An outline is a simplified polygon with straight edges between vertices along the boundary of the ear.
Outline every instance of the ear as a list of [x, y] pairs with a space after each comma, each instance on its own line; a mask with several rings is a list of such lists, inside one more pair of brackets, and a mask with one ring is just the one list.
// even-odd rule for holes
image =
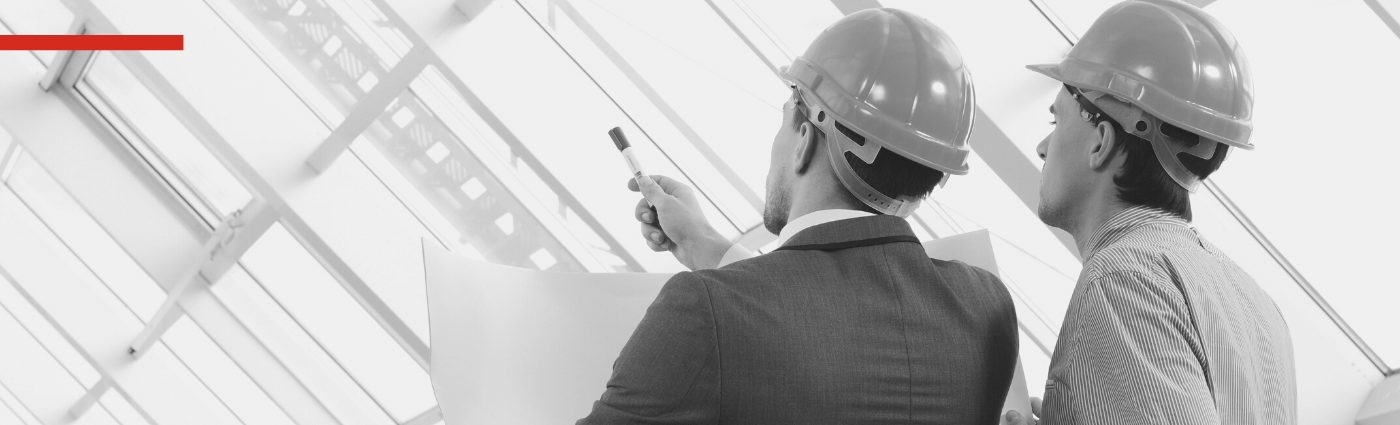
[[793, 154], [793, 169], [796, 174], [800, 175], [806, 172], [811, 165], [813, 160], [817, 155], [817, 149], [819, 145], [818, 134], [814, 125], [809, 122], [803, 122], [798, 129], [798, 142], [795, 147]]
[[1117, 144], [1127, 142], [1119, 138], [1110, 121], [1104, 120], [1099, 123], [1095, 128], [1095, 133], [1088, 147], [1088, 157], [1090, 168], [1094, 170], [1101, 170], [1108, 166], [1118, 150]]

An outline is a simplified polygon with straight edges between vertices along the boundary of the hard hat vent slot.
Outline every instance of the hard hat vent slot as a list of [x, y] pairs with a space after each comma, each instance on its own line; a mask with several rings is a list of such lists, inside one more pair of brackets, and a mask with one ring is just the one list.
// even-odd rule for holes
[[1159, 126], [1159, 131], [1173, 141], [1182, 144], [1186, 146], [1183, 151], [1189, 152], [1198, 157], [1209, 158], [1210, 150], [1214, 150], [1214, 144], [1207, 146], [1201, 146], [1204, 141], [1196, 134], [1189, 131], [1163, 121]]
[[826, 115], [825, 111], [818, 111], [817, 120], [819, 122], [824, 122], [826, 118]]
[[1144, 132], [1148, 130], [1148, 123], [1144, 121], [1137, 121], [1136, 126], [1135, 126], [1137, 131], [1140, 132]]
[[834, 124], [838, 131], [839, 131], [848, 138], [860, 146], [864, 146], [866, 143], [865, 137], [857, 133], [845, 126], [838, 122]]

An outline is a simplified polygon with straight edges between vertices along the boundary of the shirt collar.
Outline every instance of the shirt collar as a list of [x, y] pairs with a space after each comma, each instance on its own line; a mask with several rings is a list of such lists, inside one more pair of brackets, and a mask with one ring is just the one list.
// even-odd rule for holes
[[804, 230], [813, 226], [840, 220], [871, 216], [875, 215], [864, 211], [845, 209], [826, 209], [811, 212], [789, 221], [780, 232], [775, 241], [774, 246], [782, 246], [793, 236]]
[[1188, 222], [1177, 216], [1159, 209], [1142, 206], [1132, 206], [1119, 212], [1100, 225], [1089, 239], [1089, 243], [1084, 245], [1089, 248], [1082, 253], [1085, 262], [1100, 250], [1117, 241], [1135, 229], [1145, 225], [1162, 222], [1189, 226]]

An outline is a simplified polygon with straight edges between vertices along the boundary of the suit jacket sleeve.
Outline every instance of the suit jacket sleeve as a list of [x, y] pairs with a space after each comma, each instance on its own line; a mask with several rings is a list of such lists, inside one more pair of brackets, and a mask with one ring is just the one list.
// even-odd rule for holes
[[[1091, 281], [1079, 310], [1085, 320], [1078, 333], [1082, 350], [1076, 354], [1074, 373], [1084, 375], [1080, 388], [1074, 388], [1074, 424], [1219, 424], [1197, 332], [1181, 290], [1169, 280], [1130, 272], [1114, 272]], [[1050, 420], [1046, 423], [1067, 422]]]
[[577, 424], [712, 424], [718, 422], [718, 352], [715, 322], [708, 290], [700, 279], [691, 272], [683, 272], [671, 278], [660, 292], [615, 362], [612, 375], [601, 398], [595, 402], [591, 413]]

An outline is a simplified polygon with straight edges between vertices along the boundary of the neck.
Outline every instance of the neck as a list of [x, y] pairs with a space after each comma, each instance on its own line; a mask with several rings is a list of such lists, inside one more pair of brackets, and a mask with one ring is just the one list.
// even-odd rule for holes
[[1094, 197], [1082, 204], [1083, 208], [1078, 213], [1073, 215], [1073, 221], [1066, 230], [1074, 237], [1081, 258], [1087, 261], [1095, 234], [1102, 226], [1107, 221], [1125, 209], [1110, 193], [1105, 196]]
[[823, 201], [815, 200], [812, 202], [799, 202], [795, 199], [788, 215], [788, 221], [790, 222], [804, 215], [817, 211], [835, 209], [862, 210], [861, 206], [853, 205], [847, 202]]
[[836, 209], [865, 210], [865, 205], [849, 193], [839, 181], [833, 175], [829, 180], [818, 184], [809, 184], [795, 188], [792, 199], [792, 203], [788, 215], [789, 222], [809, 213], [822, 210]]

